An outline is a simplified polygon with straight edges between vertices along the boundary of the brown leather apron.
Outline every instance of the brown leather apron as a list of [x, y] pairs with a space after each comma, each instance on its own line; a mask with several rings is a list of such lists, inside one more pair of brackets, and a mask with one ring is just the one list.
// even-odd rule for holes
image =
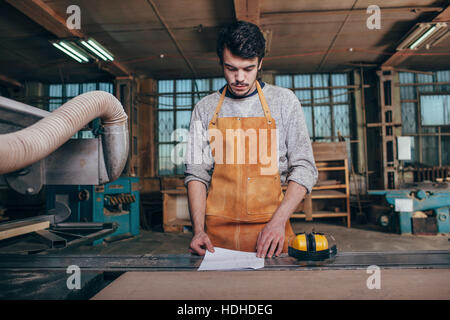
[[[212, 147], [212, 152], [215, 162], [210, 188], [208, 192], [206, 208], [205, 229], [214, 246], [230, 249], [251, 252], [255, 252], [258, 235], [280, 205], [284, 196], [282, 191], [278, 166], [278, 158], [277, 151], [273, 152], [272, 143], [277, 142], [275, 121], [271, 116], [270, 111], [258, 81], [256, 83], [259, 97], [264, 113], [264, 117], [231, 117], [217, 118], [225, 96], [227, 87], [225, 87], [208, 128], [210, 146], [216, 145], [224, 148], [218, 153], [219, 148]], [[235, 132], [247, 133], [257, 140], [257, 152], [245, 135], [241, 136], [241, 144], [235, 142], [240, 140], [237, 136], [231, 135], [227, 136], [227, 129], [231, 129]], [[288, 219], [285, 229], [285, 238], [283, 252], [287, 252], [288, 242], [294, 234]], [[224, 139], [215, 141], [217, 137], [211, 134], [215, 130], [211, 129], [216, 129]], [[262, 145], [265, 149], [267, 140], [267, 150], [263, 151], [260, 142], [262, 138], [264, 142]], [[241, 151], [244, 155], [244, 161], [238, 156]], [[269, 167], [276, 168], [268, 175]], [[232, 152], [229, 159], [228, 152]], [[267, 158], [271, 159], [268, 164]]]

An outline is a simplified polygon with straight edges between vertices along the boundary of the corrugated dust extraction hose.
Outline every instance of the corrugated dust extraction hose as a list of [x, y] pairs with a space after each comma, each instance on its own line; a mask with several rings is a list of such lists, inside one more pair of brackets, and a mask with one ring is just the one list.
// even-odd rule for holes
[[[32, 164], [46, 157], [57, 149], [67, 141], [87, 124], [94, 119], [100, 117], [105, 128], [117, 132], [118, 127], [122, 133], [126, 135], [121, 141], [126, 144], [126, 148], [119, 146], [122, 154], [125, 149], [128, 154], [128, 141], [127, 116], [119, 100], [111, 94], [104, 91], [92, 91], [80, 95], [70, 100], [54, 111], [49, 115], [32, 125], [19, 131], [6, 134], [0, 135], [0, 174], [12, 172]], [[115, 146], [102, 146], [109, 152], [114, 152]], [[127, 154], [119, 157], [126, 159], [119, 162], [124, 162], [121, 171], [126, 162]], [[104, 154], [107, 163], [107, 158], [116, 155]], [[109, 176], [118, 174], [108, 172]]]

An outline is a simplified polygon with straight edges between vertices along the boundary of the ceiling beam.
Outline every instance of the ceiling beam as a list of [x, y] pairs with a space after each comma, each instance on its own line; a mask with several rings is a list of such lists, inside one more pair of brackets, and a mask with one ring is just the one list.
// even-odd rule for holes
[[433, 19], [433, 22], [450, 22], [450, 7], [449, 5], [446, 9], [441, 12], [438, 16]]
[[[367, 8], [355, 8], [352, 10], [345, 9], [329, 10], [298, 11], [280, 12], [260, 12], [261, 19], [272, 18], [300, 17], [312, 16], [329, 15], [357, 15], [355, 14], [363, 15], [367, 15]], [[384, 7], [379, 9], [384, 13], [413, 13], [418, 14], [426, 12], [441, 12], [443, 9], [443, 7]]]
[[[89, 37], [80, 31], [81, 30], [67, 28], [66, 19], [61, 16], [44, 2], [41, 0], [4, 0], [7, 2], [32, 20], [57, 37], [61, 39], [73, 37], [83, 39], [87, 38]], [[130, 76], [131, 74], [127, 67], [115, 60], [107, 63], [97, 62], [100, 68], [115, 76], [124, 75], [124, 74]]]
[[[397, 66], [403, 62], [416, 51], [409, 49], [405, 49], [403, 50], [397, 51], [388, 59], [381, 65], [381, 68], [387, 69], [388, 68], [393, 68]], [[448, 7], [440, 12], [440, 14], [435, 17], [432, 21], [433, 22], [446, 22], [450, 21], [450, 6], [448, 6]]]
[[0, 74], [0, 82], [7, 84], [11, 86], [22, 88], [25, 86], [23, 84], [16, 80]]
[[234, 4], [236, 20], [240, 20], [250, 22], [255, 24], [259, 26], [260, 22], [261, 4], [261, 0], [234, 0]]

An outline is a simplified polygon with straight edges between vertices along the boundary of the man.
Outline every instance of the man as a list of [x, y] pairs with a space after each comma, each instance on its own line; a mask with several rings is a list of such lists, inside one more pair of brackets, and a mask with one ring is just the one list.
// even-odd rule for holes
[[[317, 179], [317, 171], [314, 160], [310, 140], [299, 100], [291, 90], [257, 81], [257, 75], [262, 66], [265, 49], [265, 39], [257, 26], [248, 22], [238, 21], [222, 29], [219, 34], [217, 51], [227, 84], [220, 90], [201, 99], [193, 110], [190, 127], [190, 139], [187, 150], [185, 177], [185, 184], [188, 190], [188, 200], [194, 234], [190, 244], [190, 252], [203, 256], [207, 250], [214, 253], [214, 246], [237, 250], [256, 252], [258, 257], [271, 257], [287, 251], [288, 241], [294, 235], [289, 219], [306, 194], [310, 192]], [[202, 162], [193, 161], [195, 150], [202, 150]], [[288, 186], [284, 196], [280, 185], [288, 181]], [[264, 154], [270, 155], [269, 162]]]

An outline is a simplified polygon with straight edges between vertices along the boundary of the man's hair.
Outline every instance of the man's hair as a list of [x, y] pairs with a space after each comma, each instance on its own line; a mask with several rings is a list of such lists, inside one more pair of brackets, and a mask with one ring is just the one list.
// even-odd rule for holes
[[217, 44], [217, 54], [220, 60], [220, 63], [223, 64], [223, 53], [225, 48], [227, 48], [235, 55], [245, 59], [251, 59], [258, 56], [258, 64], [264, 56], [265, 52], [265, 40], [263, 35], [258, 26], [252, 23], [244, 21], [237, 21], [222, 28], [219, 33]]

